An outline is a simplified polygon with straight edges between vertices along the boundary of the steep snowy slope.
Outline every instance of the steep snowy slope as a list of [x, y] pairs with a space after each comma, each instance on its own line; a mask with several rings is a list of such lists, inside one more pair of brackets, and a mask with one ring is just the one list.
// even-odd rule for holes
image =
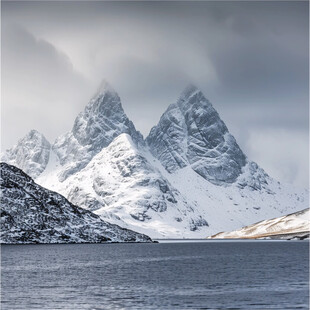
[[0, 179], [1, 199], [1, 222], [0, 243], [62, 243], [105, 242], [109, 241], [122, 242], [151, 242], [150, 238], [144, 235], [133, 232], [105, 222], [93, 213], [75, 206], [59, 194], [50, 191], [38, 185], [26, 174], [21, 170], [13, 166], [4, 163], [0, 163], [1, 175]]
[[44, 181], [44, 174], [40, 179], [40, 183], [50, 183], [49, 187], [62, 193], [73, 203], [95, 212], [110, 222], [116, 223], [124, 227], [133, 228], [156, 237], [169, 236], [182, 236], [184, 231], [195, 231], [199, 227], [208, 225], [206, 220], [202, 218], [200, 212], [187, 204], [180, 192], [173, 187], [153, 165], [155, 158], [152, 159], [146, 149], [137, 146], [128, 134], [121, 134], [106, 148], [96, 155], [86, 167], [79, 172], [69, 177], [61, 183], [57, 182], [57, 172], [53, 174], [47, 174]]
[[238, 230], [230, 232], [222, 232], [207, 238], [212, 239], [232, 239], [241, 238], [250, 239], [271, 237], [284, 238], [291, 238], [295, 236], [305, 236], [310, 233], [310, 215], [309, 208], [301, 211], [291, 214], [277, 218], [262, 221], [258, 223], [244, 227]]
[[[61, 193], [73, 203], [92, 211], [108, 221], [149, 235], [154, 238], [201, 238], [225, 230], [232, 230], [254, 222], [300, 210], [307, 205], [307, 193], [301, 190], [294, 189], [267, 177], [268, 182], [260, 190], [257, 186], [244, 186], [245, 181], [261, 177], [253, 174], [252, 162], [245, 166], [235, 183], [228, 186], [219, 186], [211, 183], [198, 174], [189, 166], [172, 173], [167, 172], [158, 160], [153, 157], [146, 148], [138, 148], [128, 134], [122, 134], [107, 147], [97, 154], [85, 168], [61, 182], [57, 181], [57, 169], [52, 173], [43, 174], [38, 180], [50, 188]], [[254, 171], [258, 172], [258, 168], [254, 166]]]
[[18, 141], [17, 145], [14, 146], [1, 155], [1, 161], [14, 165], [18, 167], [34, 178], [38, 177], [42, 173], [46, 167], [48, 163], [50, 154], [51, 145], [42, 134], [35, 130], [31, 130], [25, 137]]
[[[73, 203], [93, 211], [108, 221], [149, 235], [155, 238], [202, 238], [226, 229], [232, 230], [251, 223], [302, 209], [307, 203], [307, 193], [279, 183], [267, 176], [253, 163], [246, 164], [242, 169], [242, 173], [235, 182], [229, 186], [219, 186], [211, 183], [198, 174], [189, 166], [172, 173], [167, 172], [158, 160], [154, 158], [146, 148], [137, 147], [128, 134], [122, 134], [93, 158], [89, 164], [79, 172], [69, 177], [63, 182], [58, 182], [57, 176], [58, 172], [57, 168], [50, 172], [41, 176], [38, 181], [52, 189], [60, 192]], [[261, 174], [269, 182], [259, 189]]]
[[[269, 218], [276, 217], [293, 212], [298, 211], [308, 206], [308, 192], [298, 189], [286, 184], [281, 184], [268, 176], [268, 183], [263, 188], [259, 189], [249, 186], [241, 186], [247, 179], [253, 181], [253, 177], [251, 165], [247, 164], [242, 170], [243, 172], [233, 184], [229, 186], [220, 186], [212, 184], [193, 171], [190, 166], [183, 168], [172, 174], [167, 173], [165, 176], [169, 181], [171, 185], [177, 188], [189, 205], [194, 206], [195, 210], [200, 212], [201, 216], [206, 219], [209, 225], [208, 227], [202, 227], [194, 233], [198, 237], [204, 237], [200, 234], [206, 230], [208, 236], [224, 230], [233, 230], [243, 226]], [[193, 234], [184, 233], [188, 237], [193, 237]]]
[[130, 135], [137, 145], [143, 144], [143, 137], [135, 128], [133, 124], [124, 113], [119, 96], [106, 82], [103, 82], [97, 93], [86, 106], [83, 112], [79, 114], [74, 123], [72, 131], [58, 138], [52, 148], [58, 156], [60, 163], [63, 167], [60, 177], [61, 182], [71, 175], [85, 167], [96, 154], [106, 147], [118, 136], [122, 133], [126, 133]]

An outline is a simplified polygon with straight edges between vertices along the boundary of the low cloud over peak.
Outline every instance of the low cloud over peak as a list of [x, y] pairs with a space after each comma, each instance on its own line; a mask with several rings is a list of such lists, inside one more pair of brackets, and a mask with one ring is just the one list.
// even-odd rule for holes
[[[249, 2], [229, 1], [203, 2], [47, 2], [2, 2], [2, 115], [2, 146], [7, 149], [29, 130], [35, 128], [44, 133], [48, 139], [52, 140], [61, 133], [70, 129], [75, 117], [95, 92], [101, 80], [105, 78], [120, 95], [124, 109], [142, 133], [146, 135], [170, 103], [175, 102], [186, 85], [191, 82], [200, 88], [218, 111], [234, 134], [243, 149], [250, 145], [251, 136], [243, 133], [268, 128], [275, 130], [283, 127], [287, 133], [297, 124], [304, 144], [308, 146], [308, 85], [308, 2], [295, 1]], [[300, 162], [298, 167], [304, 166], [305, 162]], [[287, 140], [293, 137], [287, 134]]]

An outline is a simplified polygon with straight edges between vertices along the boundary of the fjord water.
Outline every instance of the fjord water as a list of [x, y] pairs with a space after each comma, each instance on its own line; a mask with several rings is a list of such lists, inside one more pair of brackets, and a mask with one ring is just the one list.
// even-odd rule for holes
[[2, 264], [1, 309], [136, 309], [253, 309], [308, 309], [309, 297], [308, 293], [309, 283], [308, 279], [309, 265], [309, 243], [305, 241], [262, 241], [230, 242], [211, 241], [207, 242], [142, 244], [84, 244], [42, 245], [4, 245], [1, 252]]

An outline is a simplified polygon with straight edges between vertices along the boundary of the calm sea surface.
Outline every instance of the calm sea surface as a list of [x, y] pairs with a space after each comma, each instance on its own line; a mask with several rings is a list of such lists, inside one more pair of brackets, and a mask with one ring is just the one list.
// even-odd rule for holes
[[267, 241], [261, 242], [223, 242], [212, 241], [196, 243], [123, 244], [48, 245], [30, 245], [2, 246], [2, 268], [1, 309], [74, 309], [144, 309], [247, 309], [308, 309], [309, 297], [308, 291], [309, 287], [309, 245], [308, 241], [284, 242]]

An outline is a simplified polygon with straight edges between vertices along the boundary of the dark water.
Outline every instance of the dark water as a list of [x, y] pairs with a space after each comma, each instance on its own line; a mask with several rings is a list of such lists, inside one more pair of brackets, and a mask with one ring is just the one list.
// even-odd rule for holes
[[309, 243], [304, 241], [296, 242], [265, 242], [222, 242], [147, 244], [108, 244], [70, 245], [36, 245], [2, 246], [2, 300], [1, 309], [128, 309], [248, 309], [308, 309], [308, 282], [309, 262], [308, 255]]

